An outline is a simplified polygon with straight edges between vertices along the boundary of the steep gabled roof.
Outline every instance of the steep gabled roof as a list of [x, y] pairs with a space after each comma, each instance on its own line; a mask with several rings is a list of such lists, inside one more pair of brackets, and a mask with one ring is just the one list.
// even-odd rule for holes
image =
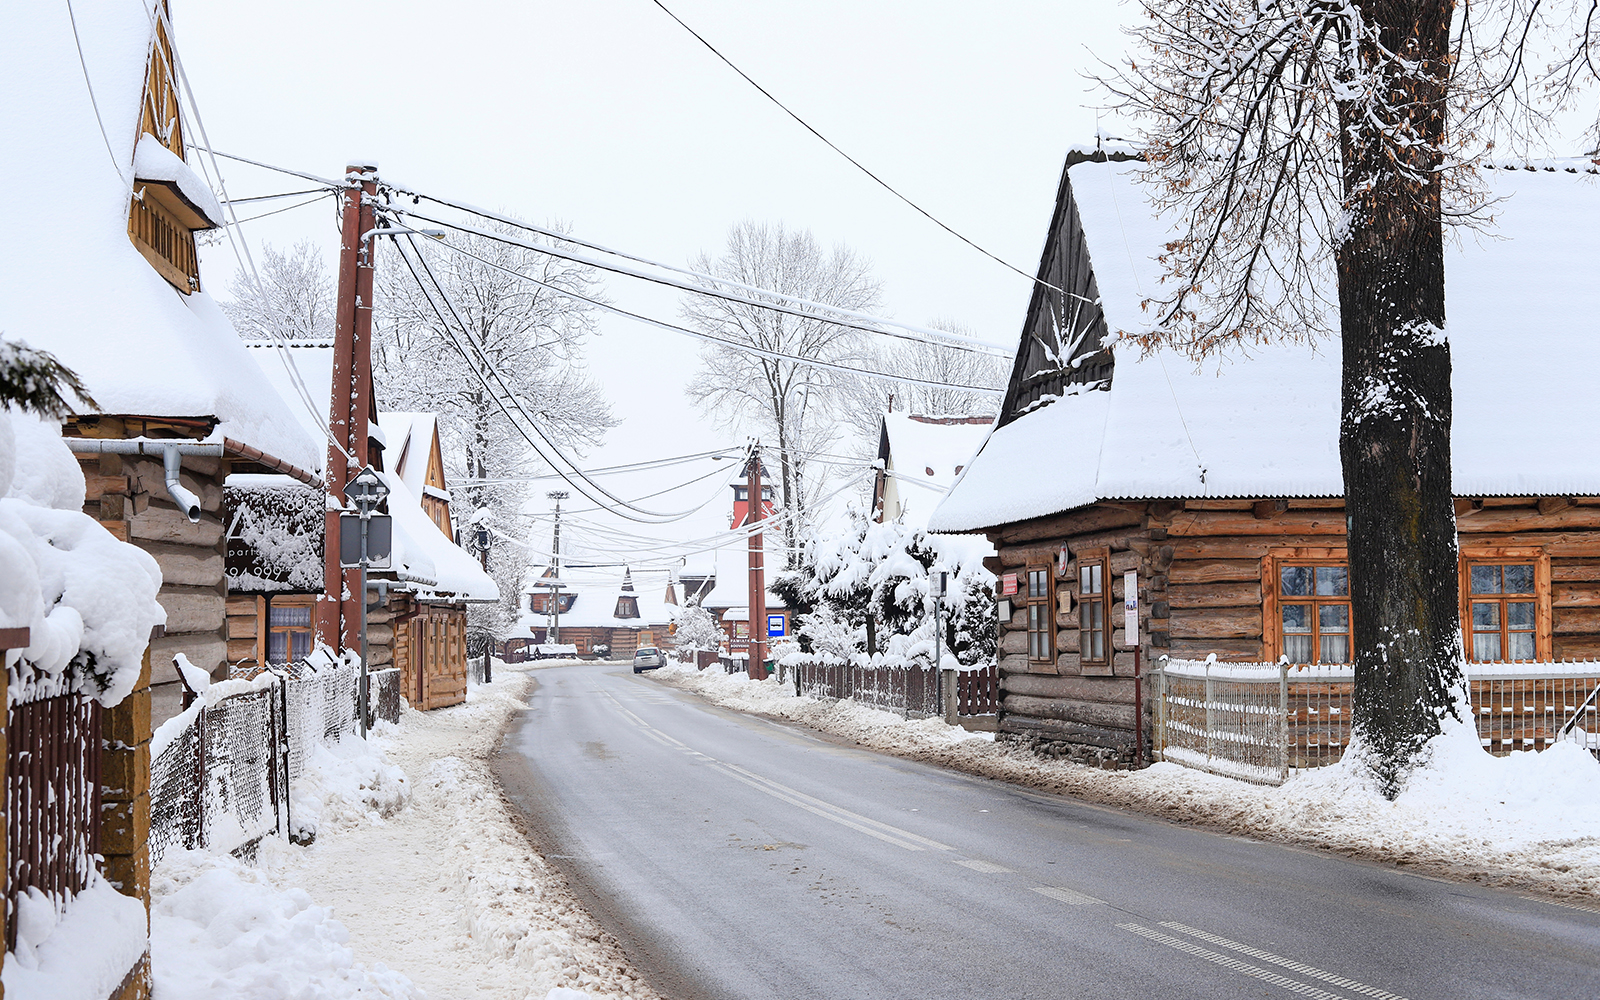
[[[1340, 496], [1344, 492], [1339, 458], [1340, 352], [1336, 337], [1313, 346], [1280, 343], [1239, 349], [1199, 366], [1169, 350], [1142, 352], [1126, 340], [1114, 346], [1114, 374], [1104, 389], [1065, 384], [1058, 396], [1008, 393], [1006, 414], [929, 522], [933, 531], [977, 530], [1063, 511], [1101, 500], [1159, 498]], [[1453, 490], [1456, 495], [1600, 495], [1600, 463], [1570, 442], [1570, 428], [1600, 426], [1600, 399], [1593, 372], [1600, 370], [1600, 283], [1594, 276], [1600, 250], [1600, 168], [1591, 160], [1486, 167], [1484, 178], [1499, 203], [1493, 231], [1450, 235], [1446, 248], [1447, 324], [1453, 359]], [[1078, 219], [1089, 276], [1075, 275], [1077, 288], [1092, 280], [1109, 336], [1146, 333], [1152, 320], [1142, 303], [1161, 292], [1159, 255], [1175, 230], [1174, 222], [1152, 213], [1139, 184], [1143, 164], [1069, 158], [1053, 226]], [[1032, 308], [1019, 347], [1019, 366], [1037, 326], [1037, 310]]]
[[[141, 0], [117, 0], [94, 5], [91, 17], [80, 10], [76, 33], [82, 44], [82, 65], [65, 4], [11, 4], [0, 15], [0, 37], [6, 38], [6, 57], [0, 60], [0, 178], [8, 192], [8, 241], [0, 259], [0, 333], [53, 353], [77, 373], [106, 414], [219, 419], [213, 438], [230, 437], [304, 469], [319, 468], [317, 439], [308, 436], [248, 358], [228, 320], [205, 290], [185, 295], [168, 283], [131, 243], [128, 231], [141, 107], [154, 26]], [[175, 155], [156, 165], [174, 175], [174, 183], [200, 201], [208, 201]]]

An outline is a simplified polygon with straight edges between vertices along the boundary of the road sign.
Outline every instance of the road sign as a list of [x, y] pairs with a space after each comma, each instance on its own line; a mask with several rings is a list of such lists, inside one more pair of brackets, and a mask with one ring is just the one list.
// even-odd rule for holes
[[391, 569], [392, 553], [392, 519], [390, 515], [372, 514], [363, 519], [362, 515], [345, 513], [339, 516], [339, 547], [341, 568], [361, 568], [362, 521], [366, 520], [367, 569]]
[[781, 637], [785, 635], [785, 624], [784, 615], [767, 615], [767, 635], [770, 637]]
[[1125, 629], [1125, 646], [1138, 647], [1139, 639], [1138, 588], [1137, 573], [1134, 569], [1125, 572], [1124, 579], [1125, 597], [1124, 601]]
[[362, 511], [369, 512], [375, 509], [390, 492], [387, 486], [370, 465], [364, 469], [347, 484], [343, 494]]

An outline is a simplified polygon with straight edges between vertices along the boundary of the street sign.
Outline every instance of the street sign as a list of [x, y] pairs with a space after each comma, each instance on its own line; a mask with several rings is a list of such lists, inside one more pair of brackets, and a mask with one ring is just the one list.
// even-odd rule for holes
[[781, 637], [785, 635], [785, 624], [784, 615], [767, 615], [767, 635], [770, 637]]
[[1138, 586], [1136, 570], [1127, 570], [1124, 575], [1124, 584], [1125, 596], [1124, 601], [1125, 631], [1124, 644], [1129, 647], [1139, 647]]
[[343, 494], [360, 509], [366, 511], [374, 510], [390, 492], [387, 486], [369, 465], [347, 483]]
[[[392, 519], [390, 515], [372, 514], [366, 518], [368, 569], [386, 570], [391, 568], [392, 556]], [[339, 548], [341, 568], [361, 568], [362, 516], [346, 513], [339, 516]]]
[[1006, 573], [1001, 578], [1001, 593], [1007, 596], [1016, 594], [1018, 591], [1018, 574], [1014, 573]]

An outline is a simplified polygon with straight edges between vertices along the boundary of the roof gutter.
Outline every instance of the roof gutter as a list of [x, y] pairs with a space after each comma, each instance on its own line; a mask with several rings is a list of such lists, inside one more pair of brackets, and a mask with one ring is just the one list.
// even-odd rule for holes
[[323, 489], [323, 481], [315, 474], [302, 469], [261, 450], [225, 436], [222, 445], [228, 453], [271, 468], [316, 489]]
[[62, 439], [74, 454], [160, 455], [163, 459], [166, 489], [171, 498], [192, 523], [200, 521], [201, 501], [195, 494], [181, 485], [179, 478], [182, 455], [190, 455], [221, 458], [224, 454], [224, 444], [167, 441], [140, 439], [92, 439], [67, 437]]

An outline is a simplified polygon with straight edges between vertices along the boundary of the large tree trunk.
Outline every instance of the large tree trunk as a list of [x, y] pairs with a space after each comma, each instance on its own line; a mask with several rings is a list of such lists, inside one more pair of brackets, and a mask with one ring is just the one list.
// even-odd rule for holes
[[1386, 797], [1398, 795], [1426, 740], [1439, 733], [1445, 713], [1460, 716], [1457, 701], [1465, 697], [1461, 660], [1456, 532], [1451, 492], [1451, 364], [1445, 329], [1444, 273], [1437, 148], [1443, 142], [1449, 30], [1452, 4], [1443, 0], [1394, 0], [1364, 5], [1366, 14], [1384, 27], [1383, 48], [1416, 59], [1423, 70], [1405, 78], [1392, 72], [1393, 62], [1364, 50], [1365, 62], [1388, 75], [1384, 90], [1397, 119], [1387, 124], [1406, 128], [1426, 142], [1397, 154], [1397, 143], [1382, 142], [1354, 108], [1346, 112], [1343, 134], [1344, 180], [1349, 232], [1336, 251], [1343, 348], [1341, 455], [1348, 510], [1355, 676], [1354, 727], [1367, 763]]

